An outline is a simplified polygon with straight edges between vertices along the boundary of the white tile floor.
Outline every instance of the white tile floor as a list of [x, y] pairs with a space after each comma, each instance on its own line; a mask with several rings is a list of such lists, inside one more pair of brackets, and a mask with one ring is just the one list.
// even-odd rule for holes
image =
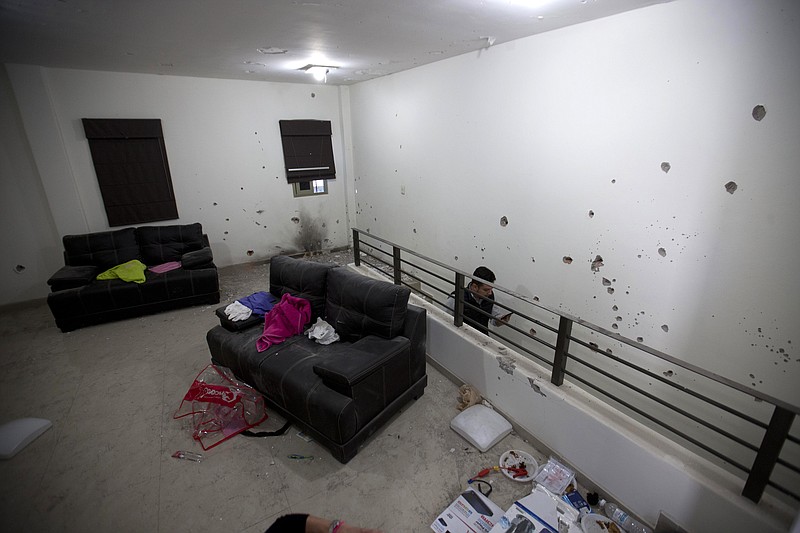
[[[238, 436], [207, 452], [202, 464], [171, 458], [176, 450], [202, 451], [191, 438], [187, 423], [171, 418], [193, 378], [210, 360], [204, 333], [216, 323], [212, 306], [195, 307], [86, 328], [65, 334], [57, 330], [45, 302], [4, 308], [0, 313], [0, 424], [25, 416], [50, 419], [54, 426], [12, 459], [0, 462], [0, 530], [5, 532], [74, 531], [128, 531], [263, 532], [276, 517], [287, 512], [306, 512], [394, 532], [422, 532], [464, 488], [467, 479], [483, 468], [497, 463], [500, 454], [511, 447], [527, 450], [539, 459], [544, 457], [514, 433], [483, 455], [449, 429], [449, 421], [457, 414], [457, 386], [429, 365], [429, 383], [423, 397], [409, 405], [381, 429], [347, 465], [338, 464], [322, 446], [301, 440], [295, 427], [282, 437], [255, 439]], [[223, 302], [267, 287], [267, 267], [250, 265], [220, 269]], [[492, 473], [495, 488], [491, 498], [503, 509], [531, 488]], [[262, 427], [275, 429], [284, 422], [273, 415]], [[289, 459], [290, 454], [314, 455], [314, 461]]]

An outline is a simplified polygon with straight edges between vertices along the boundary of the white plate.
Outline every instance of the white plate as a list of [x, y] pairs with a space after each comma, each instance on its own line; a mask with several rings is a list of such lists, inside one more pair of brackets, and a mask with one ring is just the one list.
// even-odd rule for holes
[[585, 533], [623, 533], [623, 530], [607, 517], [601, 514], [591, 513], [583, 516], [581, 520], [581, 526], [584, 532]]
[[508, 450], [501, 455], [499, 463], [499, 467], [512, 468], [517, 468], [524, 467], [527, 471], [529, 475], [515, 478], [513, 473], [501, 468], [502, 473], [511, 480], [521, 482], [529, 482], [533, 480], [538, 469], [538, 463], [531, 455], [526, 452], [518, 450]]

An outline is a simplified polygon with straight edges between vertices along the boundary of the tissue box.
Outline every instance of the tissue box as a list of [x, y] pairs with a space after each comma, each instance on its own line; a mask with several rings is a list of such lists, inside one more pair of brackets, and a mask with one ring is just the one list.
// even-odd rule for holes
[[503, 514], [501, 509], [489, 499], [470, 487], [464, 492], [440, 514], [431, 525], [431, 529], [438, 533], [489, 533]]

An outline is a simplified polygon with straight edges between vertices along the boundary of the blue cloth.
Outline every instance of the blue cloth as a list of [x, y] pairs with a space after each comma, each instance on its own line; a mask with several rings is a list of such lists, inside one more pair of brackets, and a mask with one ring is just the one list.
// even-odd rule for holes
[[272, 308], [278, 301], [273, 295], [267, 292], [261, 291], [252, 294], [244, 298], [237, 300], [241, 304], [251, 309], [254, 315], [263, 316], [271, 310]]

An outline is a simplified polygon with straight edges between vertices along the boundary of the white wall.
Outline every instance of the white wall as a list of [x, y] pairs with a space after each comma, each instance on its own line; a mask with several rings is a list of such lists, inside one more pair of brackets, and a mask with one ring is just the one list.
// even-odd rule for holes
[[25, 137], [16, 101], [5, 70], [0, 67], [0, 226], [3, 230], [0, 234], [0, 249], [4, 250], [0, 264], [0, 304], [36, 299], [47, 293], [46, 279], [63, 264], [60, 243], [46, 197], [42, 188], [33, 156]]
[[[342, 134], [347, 118], [340, 111], [340, 100], [347, 100], [348, 89], [321, 85], [286, 84], [55, 69], [18, 65], [6, 65], [40, 181], [38, 187], [44, 191], [58, 235], [109, 230], [87, 141], [82, 128], [81, 118], [157, 118], [161, 120], [180, 219], [157, 224], [201, 222], [210, 239], [216, 263], [221, 266], [265, 259], [280, 252], [303, 251], [302, 228], [323, 242], [323, 248], [346, 246], [349, 238], [347, 215], [347, 171]], [[293, 198], [291, 186], [286, 183], [278, 121], [301, 118], [323, 119], [332, 121], [334, 154], [337, 162], [337, 180], [329, 182], [329, 194], [312, 198]], [[50, 271], [33, 285], [44, 296]], [[26, 186], [36, 188], [36, 174], [25, 175]], [[14, 199], [4, 197], [2, 203], [13, 207]], [[10, 258], [20, 254], [12, 243]], [[12, 295], [2, 303], [19, 300]], [[59, 265], [61, 250], [54, 251]], [[3, 276], [0, 286], [12, 276]]]
[[[351, 95], [357, 226], [467, 271], [482, 263], [494, 269], [500, 285], [608, 328], [616, 322], [620, 333], [796, 405], [800, 403], [800, 338], [800, 278], [795, 271], [800, 261], [800, 149], [800, 72], [798, 68], [800, 4], [790, 0], [678, 0], [524, 39], [353, 86]], [[756, 122], [751, 113], [756, 104], [766, 106], [766, 118]], [[589, 268], [597, 254], [605, 264], [597, 274]], [[613, 295], [602, 284], [603, 277], [613, 280]], [[731, 180], [739, 187], [732, 195], [725, 190]]]

